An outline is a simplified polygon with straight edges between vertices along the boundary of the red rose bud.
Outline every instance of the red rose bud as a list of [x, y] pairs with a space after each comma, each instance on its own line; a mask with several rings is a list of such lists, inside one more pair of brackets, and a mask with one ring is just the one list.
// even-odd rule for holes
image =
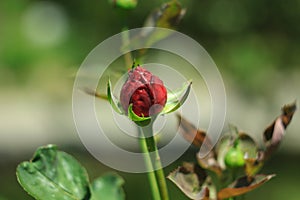
[[167, 91], [162, 82], [158, 77], [153, 75], [149, 71], [139, 66], [133, 69], [128, 72], [129, 77], [123, 86], [121, 90], [120, 99], [121, 104], [126, 113], [128, 112], [128, 108], [131, 103], [132, 105], [132, 109], [135, 114], [141, 117], [148, 117], [157, 114], [161, 112], [166, 103], [167, 99]]

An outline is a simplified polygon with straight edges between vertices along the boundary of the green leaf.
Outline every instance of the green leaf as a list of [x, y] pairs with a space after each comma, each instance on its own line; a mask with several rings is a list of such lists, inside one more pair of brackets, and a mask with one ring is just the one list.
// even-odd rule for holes
[[241, 195], [249, 192], [253, 190], [267, 182], [276, 175], [257, 175], [255, 176], [250, 178], [246, 176], [241, 178], [240, 178], [231, 184], [230, 184], [228, 188], [225, 188], [218, 192], [218, 199], [225, 199], [236, 196], [240, 196]]
[[71, 156], [61, 151], [58, 151], [56, 146], [52, 145], [49, 145], [44, 147], [40, 147], [35, 153], [31, 161], [21, 163], [17, 168], [17, 177], [19, 182], [24, 189], [32, 196], [37, 199], [46, 200], [51, 200], [55, 199], [64, 200], [77, 200], [88, 199], [90, 195], [89, 186], [89, 182], [87, 173], [85, 169]]
[[92, 183], [91, 187], [91, 191], [92, 195], [91, 200], [123, 200], [125, 199], [125, 195], [122, 186], [124, 184], [124, 180], [119, 176], [114, 174], [107, 174], [97, 179]]
[[144, 126], [148, 125], [151, 121], [151, 117], [141, 117], [135, 114], [133, 110], [132, 109], [132, 104], [130, 104], [128, 108], [128, 115], [129, 119], [133, 121], [140, 126]]
[[168, 93], [168, 98], [165, 106], [162, 112], [162, 114], [167, 114], [175, 111], [181, 107], [183, 105], [187, 98], [190, 92], [191, 88], [192, 82], [187, 82], [189, 83], [184, 84], [182, 88], [181, 89], [177, 89], [175, 93]]
[[121, 107], [120, 105], [114, 96], [111, 89], [111, 83], [109, 78], [107, 85], [107, 96], [108, 100], [112, 107], [115, 111], [116, 112], [120, 114], [125, 114], [121, 111], [123, 110], [119, 107]]
[[176, 186], [185, 194], [185, 195], [191, 199], [204, 200], [209, 199], [209, 191], [208, 187], [205, 183], [207, 176], [206, 172], [201, 168], [199, 166], [192, 163], [186, 163], [188, 162], [184, 163], [183, 162], [183, 166], [177, 168], [175, 171], [171, 172], [167, 178], [177, 185]]

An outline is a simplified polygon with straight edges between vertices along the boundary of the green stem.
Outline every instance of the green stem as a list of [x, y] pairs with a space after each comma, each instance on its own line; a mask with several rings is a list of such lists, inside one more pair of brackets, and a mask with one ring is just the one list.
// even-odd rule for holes
[[[123, 53], [124, 52], [128, 51], [128, 47], [127, 49], [126, 46], [129, 45], [130, 38], [128, 32], [127, 33], [128, 29], [129, 28], [125, 27], [121, 30], [123, 31], [122, 34], [122, 41], [123, 47], [121, 48], [124, 48], [125, 46], [125, 49], [123, 49]], [[124, 54], [124, 58], [125, 64], [129, 70], [133, 63], [132, 55], [131, 57], [131, 53], [130, 51]]]
[[146, 135], [145, 141], [146, 141], [148, 152], [153, 152], [154, 154], [154, 160], [152, 164], [153, 168], [157, 170], [154, 171], [159, 188], [160, 195], [162, 200], [169, 200], [169, 198], [167, 186], [165, 177], [161, 162], [155, 139], [154, 140], [153, 132], [153, 128], [152, 123], [147, 126], [141, 128], [141, 133], [142, 131], [143, 135]]
[[144, 159], [145, 163], [148, 173], [147, 173], [150, 184], [152, 195], [154, 200], [161, 200], [159, 189], [154, 171], [149, 153], [147, 144], [146, 139], [144, 136], [142, 129], [139, 129], [139, 130], [141, 137], [139, 140], [140, 142], [141, 149], [144, 154]]

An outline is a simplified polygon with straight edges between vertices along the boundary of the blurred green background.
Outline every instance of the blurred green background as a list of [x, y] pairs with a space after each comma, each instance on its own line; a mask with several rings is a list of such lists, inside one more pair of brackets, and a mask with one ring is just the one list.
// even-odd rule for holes
[[[72, 86], [77, 69], [90, 51], [102, 41], [114, 34], [119, 33], [124, 24], [124, 17], [104, 0], [78, 1], [59, 0], [55, 1], [9, 0], [1, 0], [0, 5], [0, 157], [0, 199], [31, 199], [16, 182], [15, 169], [19, 162], [29, 159], [36, 148], [49, 143], [58, 144], [60, 148], [75, 156], [87, 168], [91, 175], [91, 179], [111, 170], [90, 156], [78, 138], [72, 116]], [[257, 141], [261, 141], [261, 135], [264, 129], [280, 112], [280, 106], [300, 98], [300, 72], [300, 0], [283, 1], [249, 0], [240, 1], [236, 0], [180, 0], [187, 10], [186, 14], [179, 26], [178, 30], [197, 40], [208, 52], [216, 63], [223, 77], [227, 94], [227, 122], [233, 123], [252, 135]], [[299, 113], [296, 114], [280, 149], [264, 169], [264, 173], [277, 173], [277, 178], [247, 195], [247, 199], [298, 200], [300, 196], [299, 191], [300, 175], [298, 171], [300, 167], [300, 131]], [[119, 173], [126, 179], [125, 189], [128, 199], [151, 199], [148, 185], [145, 174], [137, 174]], [[140, 1], [137, 8], [128, 13], [128, 28], [142, 27], [145, 17], [164, 1], [154, 0], [152, 1]], [[192, 148], [175, 163], [164, 170], [168, 173], [184, 160], [193, 161], [196, 150]], [[168, 181], [171, 192], [171, 199], [187, 199]]]

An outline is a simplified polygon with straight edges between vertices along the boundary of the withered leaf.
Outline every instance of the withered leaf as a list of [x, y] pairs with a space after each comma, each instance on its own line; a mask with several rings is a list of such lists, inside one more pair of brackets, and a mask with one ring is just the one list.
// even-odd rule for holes
[[229, 185], [229, 187], [223, 189], [218, 192], [218, 199], [223, 200], [221, 199], [226, 199], [232, 197], [241, 195], [249, 192], [264, 184], [265, 183], [275, 176], [276, 175], [257, 175], [255, 176], [250, 178], [246, 176], [243, 177], [236, 180], [236, 181]]
[[[199, 148], [203, 145], [204, 145], [204, 147], [208, 149], [212, 149], [212, 144], [207, 135], [205, 131], [201, 130], [199, 130], [192, 124], [180, 115], [177, 115], [177, 116], [179, 120], [179, 131], [184, 138], [195, 146]], [[210, 170], [214, 172], [220, 176], [222, 171], [216, 159], [216, 156], [214, 150], [213, 150], [209, 152], [209, 154], [204, 157], [200, 157], [200, 153], [197, 154], [197, 158], [198, 162], [202, 168]]]
[[289, 124], [290, 123], [297, 108], [296, 103], [296, 102], [291, 103], [293, 104], [288, 104], [283, 106], [282, 111], [282, 120], [285, 127], [286, 128]]
[[291, 121], [296, 110], [296, 104], [295, 102], [291, 104], [284, 105], [282, 109], [282, 114], [274, 120], [274, 121], [271, 125], [266, 128], [263, 134], [264, 139], [266, 147], [266, 149], [264, 153], [263, 160], [267, 160], [272, 154], [279, 146], [284, 136], [285, 130]]
[[[138, 51], [139, 57], [143, 57], [147, 51], [147, 48], [140, 48], [140, 46], [151, 47], [162, 40], [167, 38], [175, 32], [168, 30], [171, 29], [175, 29], [181, 20], [185, 13], [185, 9], [183, 9], [180, 3], [176, 0], [172, 0], [168, 2], [161, 5], [160, 8], [156, 9], [149, 15], [145, 21], [143, 30], [136, 35], [131, 37], [131, 39], [124, 43], [122, 47], [121, 46], [121, 51], [127, 51], [136, 49], [138, 46]], [[155, 27], [163, 28], [159, 30]]]
[[174, 29], [179, 23], [185, 13], [185, 9], [182, 8], [181, 3], [176, 0], [174, 0], [163, 4], [160, 8], [154, 10], [148, 17], [145, 22], [144, 26], [149, 27], [157, 27]]
[[83, 90], [82, 88], [82, 91], [89, 95], [99, 98], [99, 99], [108, 100], [108, 99], [107, 95], [98, 93], [98, 92], [88, 88], [84, 88]]
[[[155, 27], [171, 29], [175, 29], [177, 25], [178, 25], [185, 13], [185, 9], [183, 9], [180, 3], [176, 0], [172, 0], [172, 1], [165, 3], [159, 8], [155, 10], [149, 15], [144, 24], [144, 27]], [[147, 28], [149, 29], [144, 29], [141, 33], [142, 37], [146, 38], [146, 46], [151, 46], [156, 43], [170, 36], [173, 32], [169, 31], [166, 31], [158, 30], [154, 28]], [[142, 55], [146, 52], [145, 48], [144, 50], [140, 50], [140, 54]]]
[[284, 131], [287, 127], [291, 121], [294, 114], [296, 110], [296, 104], [295, 102], [291, 104], [284, 105], [282, 109], [282, 114], [274, 120], [274, 122], [269, 126], [268, 126], [264, 132], [264, 140], [265, 142], [269, 142], [271, 139], [272, 141], [270, 142], [274, 143], [280, 142], [280, 140], [284, 133]]
[[179, 167], [174, 171], [169, 174], [167, 178], [177, 185], [184, 194], [191, 199], [204, 200], [208, 200], [209, 198], [209, 190], [206, 184], [207, 175], [204, 169], [193, 163], [190, 163], [186, 162], [182, 164], [184, 165]]
[[222, 169], [216, 159], [216, 157], [214, 151], [209, 152], [205, 157], [200, 157], [200, 150], [197, 154], [197, 160], [200, 166], [205, 169], [209, 170], [215, 173], [219, 176], [223, 175], [222, 174]]
[[[190, 143], [199, 148], [201, 147], [206, 137], [206, 132], [202, 130], [198, 130], [195, 126], [185, 119], [185, 118], [178, 114], [177, 116], [179, 121], [179, 131], [183, 137], [184, 138]], [[210, 144], [208, 137], [206, 142], [205, 145], [208, 145], [208, 148], [211, 147], [211, 142]]]
[[255, 158], [245, 158], [245, 172], [248, 177], [251, 177], [258, 173], [263, 166], [264, 165], [264, 161], [262, 160], [263, 152], [261, 151], [257, 153], [257, 157]]

